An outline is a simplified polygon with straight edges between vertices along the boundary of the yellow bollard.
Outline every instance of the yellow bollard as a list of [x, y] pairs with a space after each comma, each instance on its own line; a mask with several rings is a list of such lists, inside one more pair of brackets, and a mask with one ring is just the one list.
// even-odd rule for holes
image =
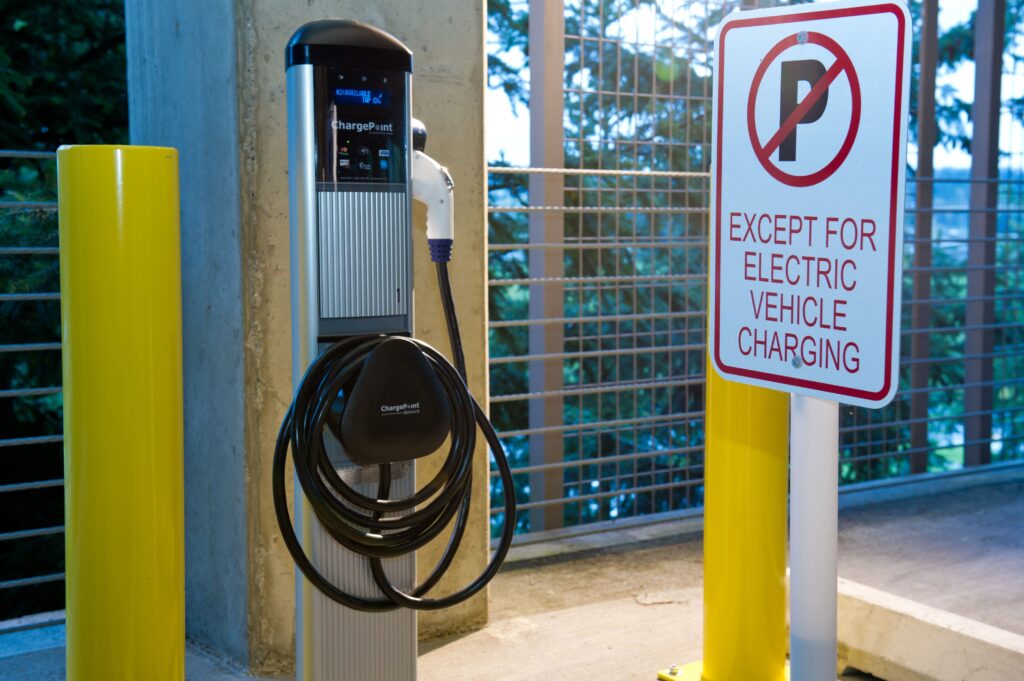
[[68, 681], [182, 681], [184, 677], [184, 604], [183, 459], [180, 253], [177, 151], [167, 148], [119, 146], [70, 146], [58, 150], [58, 169], [65, 451], [67, 674]]
[[783, 681], [786, 677], [786, 535], [788, 472], [788, 394], [722, 380], [711, 367], [709, 359], [707, 374], [705, 450], [704, 597], [703, 660], [659, 673], [661, 681]]

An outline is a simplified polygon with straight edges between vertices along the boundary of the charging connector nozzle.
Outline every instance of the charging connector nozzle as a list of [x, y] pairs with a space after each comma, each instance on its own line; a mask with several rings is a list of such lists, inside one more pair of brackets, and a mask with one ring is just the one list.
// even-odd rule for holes
[[450, 262], [454, 238], [454, 183], [448, 170], [422, 151], [416, 150], [413, 157], [412, 182], [413, 197], [427, 205], [427, 238], [433, 262]]

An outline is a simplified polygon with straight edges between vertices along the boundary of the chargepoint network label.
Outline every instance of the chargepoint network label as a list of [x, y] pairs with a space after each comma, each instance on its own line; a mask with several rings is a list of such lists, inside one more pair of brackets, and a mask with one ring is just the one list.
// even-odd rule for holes
[[904, 179], [910, 54], [910, 17], [904, 5], [896, 2], [839, 2], [733, 14], [721, 26], [716, 39], [715, 104], [713, 129], [710, 334], [713, 365], [727, 379], [866, 406], [882, 406], [891, 400], [897, 386]]

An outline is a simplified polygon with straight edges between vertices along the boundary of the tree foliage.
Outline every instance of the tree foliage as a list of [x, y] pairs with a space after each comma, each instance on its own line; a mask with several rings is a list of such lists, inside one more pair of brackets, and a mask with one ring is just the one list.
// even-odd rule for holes
[[[122, 143], [127, 141], [127, 101], [123, 3], [115, 0], [7, 0], [0, 4], [0, 149], [52, 151], [67, 143]], [[0, 302], [0, 345], [54, 343], [60, 341], [60, 306], [57, 300], [9, 300]], [[59, 392], [0, 399], [0, 432], [4, 438], [32, 438], [59, 435], [62, 430], [62, 400]], [[0, 532], [63, 525], [63, 493], [60, 486], [0, 494]], [[0, 554], [0, 581], [62, 572], [64, 563], [63, 535], [55, 534], [6, 542]], [[7, 202], [44, 202], [56, 199], [56, 168], [53, 160], [0, 158], [0, 200]], [[55, 254], [35, 252], [0, 256], [0, 294], [29, 294], [59, 292], [59, 264]], [[46, 389], [62, 384], [59, 350], [0, 352], [0, 390]], [[5, 448], [0, 485], [59, 479], [63, 476], [60, 441]], [[0, 247], [57, 247], [57, 214], [48, 210], [0, 209]], [[64, 585], [60, 581], [0, 591], [0, 619], [63, 608]]]
[[[969, 153], [971, 146], [971, 135], [973, 91], [962, 92], [951, 86], [938, 87], [936, 98], [937, 143], [951, 149], [961, 149]], [[940, 70], [953, 71], [973, 59], [974, 49], [976, 10], [965, 21], [950, 27], [938, 36], [937, 64]], [[1004, 29], [1004, 61], [1013, 64], [1024, 60], [1018, 38], [1020, 25], [1024, 19], [1024, 0], [1007, 0]], [[1018, 120], [1024, 121], [1024, 97], [1012, 99], [1004, 98], [1004, 103]], [[911, 5], [915, 19], [915, 38], [920, 34], [920, 0], [914, 0]], [[913, 92], [916, 93], [917, 68], [915, 63]], [[919, 41], [915, 39], [915, 55]], [[916, 123], [916, 115], [912, 121]]]
[[127, 101], [123, 2], [115, 0], [6, 0], [0, 7], [0, 144], [1, 148], [52, 150], [62, 143], [117, 143], [127, 141]]

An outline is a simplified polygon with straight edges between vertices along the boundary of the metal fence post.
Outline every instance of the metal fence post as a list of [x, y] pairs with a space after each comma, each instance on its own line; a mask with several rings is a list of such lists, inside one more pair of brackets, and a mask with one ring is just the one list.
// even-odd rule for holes
[[[914, 233], [913, 286], [912, 329], [917, 331], [929, 328], [931, 320], [931, 287], [933, 186], [934, 177], [933, 150], [936, 142], [935, 99], [938, 0], [925, 0], [922, 4], [922, 25], [919, 54], [920, 69], [917, 104], [918, 123], [917, 130], [918, 151]], [[911, 390], [911, 453], [910, 461], [911, 473], [926, 472], [928, 464], [928, 410], [929, 394], [927, 390], [929, 380], [930, 334], [916, 332], [911, 338]]]
[[[529, 0], [530, 103], [530, 166], [545, 168], [564, 168], [563, 80], [564, 76], [564, 4], [562, 0]], [[559, 318], [563, 316], [564, 299], [563, 285], [553, 282], [531, 284], [529, 288], [529, 319]], [[529, 216], [529, 243], [558, 244], [564, 239], [564, 214], [559, 211], [530, 211]], [[564, 177], [559, 173], [529, 175], [529, 201], [531, 206], [561, 206], [564, 201]], [[532, 360], [529, 364], [529, 392], [559, 392], [563, 386], [563, 360], [557, 358]], [[529, 436], [529, 457], [531, 466], [562, 463], [563, 457], [563, 433], [542, 431]], [[552, 323], [529, 326], [529, 352], [530, 356], [564, 353], [563, 325]], [[529, 277], [549, 279], [564, 277], [563, 253], [561, 248], [544, 247], [529, 249]], [[529, 426], [530, 430], [563, 425], [563, 399], [556, 395], [529, 400]], [[563, 469], [539, 469], [530, 474], [531, 501], [562, 498]], [[553, 504], [531, 510], [531, 531], [556, 528], [563, 526], [563, 505]]]
[[964, 367], [965, 392], [964, 396], [965, 428], [964, 466], [987, 464], [991, 458], [993, 351], [995, 237], [997, 223], [999, 135], [1005, 0], [981, 0], [975, 16], [974, 53], [976, 71], [974, 101], [972, 110], [973, 128], [967, 285], [965, 360]]

